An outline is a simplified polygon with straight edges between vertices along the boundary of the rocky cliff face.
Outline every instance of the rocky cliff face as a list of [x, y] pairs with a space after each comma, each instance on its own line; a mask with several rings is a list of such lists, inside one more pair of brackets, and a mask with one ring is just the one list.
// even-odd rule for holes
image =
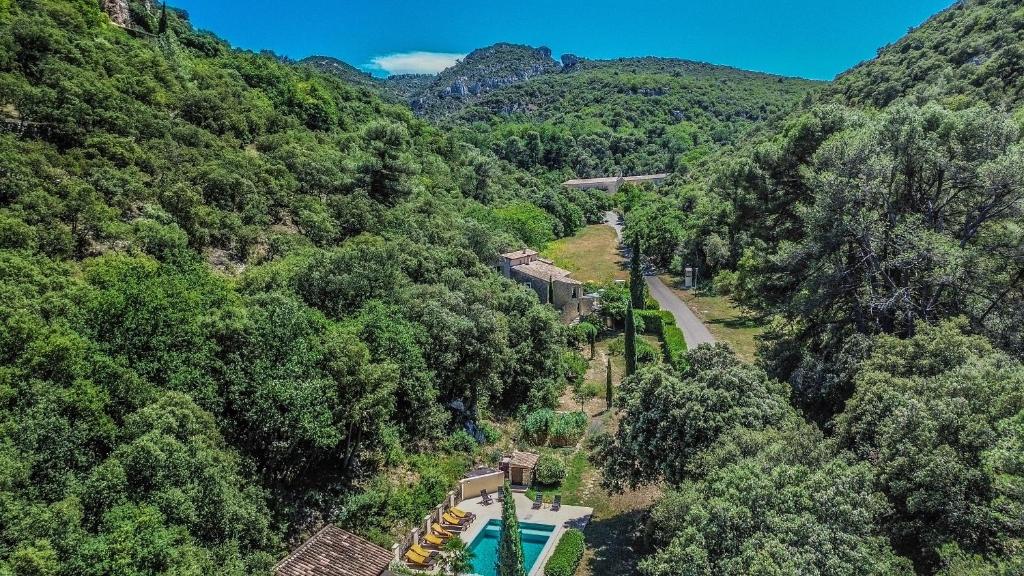
[[130, 8], [127, 0], [101, 0], [101, 7], [115, 24], [122, 26], [128, 26], [131, 22]]
[[[100, 0], [101, 7], [108, 15], [112, 22], [120, 26], [127, 27], [131, 27], [133, 23], [131, 7], [131, 2], [128, 0]], [[140, 7], [146, 10], [153, 10], [154, 6], [152, 0], [135, 0], [136, 7]]]
[[409, 103], [417, 114], [432, 117], [445, 116], [459, 110], [467, 104], [488, 93], [543, 75], [560, 71], [562, 66], [553, 59], [549, 48], [502, 43], [474, 51], [456, 65], [440, 73], [428, 84], [409, 96]]

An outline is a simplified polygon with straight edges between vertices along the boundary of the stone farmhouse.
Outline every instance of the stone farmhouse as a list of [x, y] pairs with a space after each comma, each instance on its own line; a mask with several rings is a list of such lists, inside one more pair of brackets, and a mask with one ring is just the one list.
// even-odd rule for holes
[[497, 268], [506, 277], [530, 286], [537, 294], [541, 302], [550, 304], [561, 312], [562, 320], [568, 323], [572, 323], [593, 312], [597, 305], [598, 296], [584, 294], [584, 286], [581, 282], [572, 278], [570, 272], [556, 266], [549, 260], [541, 258], [535, 250], [524, 249], [500, 255]]

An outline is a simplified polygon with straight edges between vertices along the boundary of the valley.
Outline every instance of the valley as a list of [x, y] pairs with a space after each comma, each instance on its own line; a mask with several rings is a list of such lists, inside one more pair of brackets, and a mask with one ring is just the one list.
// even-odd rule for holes
[[[636, 575], [999, 576], [1024, 572], [1024, 10], [1012, 0], [966, 0], [952, 4], [829, 82], [667, 57], [594, 58], [509, 41], [468, 48], [438, 71], [397, 73], [326, 54], [295, 57], [244, 49], [195, 24], [187, 10], [147, 0], [0, 0], [0, 576], [360, 576], [493, 573], [502, 576]], [[337, 43], [417, 36], [436, 15], [410, 9], [387, 14], [390, 24], [423, 19], [416, 27], [339, 31]], [[254, 5], [224, 26], [224, 35], [280, 25], [282, 35], [300, 35]], [[354, 22], [375, 5], [319, 6], [322, 17]], [[821, 35], [818, 59], [862, 31], [828, 35]]]

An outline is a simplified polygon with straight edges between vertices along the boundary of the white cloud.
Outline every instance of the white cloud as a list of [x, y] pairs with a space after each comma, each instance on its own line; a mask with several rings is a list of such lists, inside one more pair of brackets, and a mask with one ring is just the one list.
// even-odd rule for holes
[[447, 68], [452, 66], [467, 55], [456, 53], [445, 53], [421, 51], [398, 53], [374, 57], [364, 68], [384, 71], [390, 74], [436, 74]]

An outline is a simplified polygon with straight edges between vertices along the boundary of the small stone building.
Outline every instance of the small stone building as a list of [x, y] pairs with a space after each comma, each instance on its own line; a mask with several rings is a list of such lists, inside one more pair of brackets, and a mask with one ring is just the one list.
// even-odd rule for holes
[[394, 559], [394, 553], [331, 524], [328, 524], [275, 566], [273, 570], [274, 576], [393, 576], [388, 568]]
[[509, 482], [514, 485], [528, 486], [532, 483], [539, 456], [538, 454], [528, 452], [514, 451], [511, 455], [504, 457], [499, 465], [499, 469], [503, 471]]
[[597, 296], [584, 294], [584, 286], [581, 282], [572, 278], [570, 272], [556, 266], [549, 260], [541, 258], [535, 250], [525, 249], [502, 254], [499, 258], [498, 269], [506, 277], [530, 286], [537, 294], [541, 302], [550, 304], [562, 313], [563, 320], [571, 322], [589, 314], [596, 308]]

